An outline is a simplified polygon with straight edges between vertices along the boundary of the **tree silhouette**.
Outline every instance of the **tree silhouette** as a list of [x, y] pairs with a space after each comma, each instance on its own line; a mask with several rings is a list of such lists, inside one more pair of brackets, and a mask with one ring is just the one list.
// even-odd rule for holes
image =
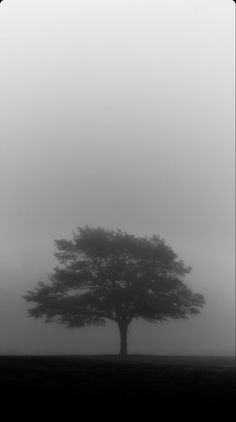
[[102, 228], [92, 228], [87, 226], [78, 230], [70, 241], [62, 239], [56, 241], [57, 251], [55, 255], [59, 263], [49, 276], [49, 283], [39, 282], [37, 288], [23, 296], [28, 301], [37, 304], [27, 312], [34, 318], [45, 317], [45, 322], [57, 321], [70, 327], [80, 327], [93, 324], [98, 325], [104, 325], [107, 319], [118, 323], [121, 341], [120, 356], [127, 356], [127, 331], [130, 321], [141, 318], [152, 322], [163, 321], [170, 318], [185, 318], [189, 314], [197, 314], [204, 303], [203, 295], [193, 293], [183, 282], [184, 276], [191, 271], [191, 267], [185, 267], [183, 261], [178, 260], [177, 256], [169, 246], [159, 236], [145, 237], [138, 237], [120, 231], [106, 230]]

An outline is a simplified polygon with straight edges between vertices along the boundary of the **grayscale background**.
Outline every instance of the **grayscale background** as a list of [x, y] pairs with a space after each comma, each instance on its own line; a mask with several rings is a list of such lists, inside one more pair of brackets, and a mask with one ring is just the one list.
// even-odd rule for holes
[[234, 351], [234, 13], [235, 4], [229, 0], [40, 0], [4, 0], [0, 6], [0, 283], [0, 353], [117, 353], [120, 335], [111, 322], [104, 328], [86, 328], [70, 330], [61, 326], [35, 321], [27, 317], [27, 305], [21, 296], [46, 277], [56, 264], [54, 239], [69, 238], [77, 226], [90, 225], [124, 230], [137, 235], [159, 234], [193, 270], [187, 279], [190, 288], [205, 295], [207, 304], [200, 315], [188, 319], [155, 324], [140, 321], [132, 323], [129, 339], [129, 352], [135, 353], [190, 355], [232, 355]]

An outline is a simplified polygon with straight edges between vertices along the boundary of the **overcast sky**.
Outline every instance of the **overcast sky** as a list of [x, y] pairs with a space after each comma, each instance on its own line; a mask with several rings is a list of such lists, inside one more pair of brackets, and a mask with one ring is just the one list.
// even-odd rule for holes
[[118, 329], [110, 323], [106, 328], [77, 329], [72, 331], [63, 327], [27, 318], [27, 305], [21, 297], [28, 289], [34, 288], [39, 280], [45, 280], [55, 264], [54, 239], [69, 238], [77, 226], [90, 225], [124, 230], [137, 235], [159, 234], [193, 270], [186, 281], [193, 290], [204, 294], [207, 304], [200, 316], [162, 324], [132, 323], [129, 337], [129, 350], [136, 353], [179, 354], [232, 354], [234, 346], [234, 14], [235, 5], [232, 0], [4, 0], [0, 6], [0, 219], [0, 353], [115, 353], [118, 349]]

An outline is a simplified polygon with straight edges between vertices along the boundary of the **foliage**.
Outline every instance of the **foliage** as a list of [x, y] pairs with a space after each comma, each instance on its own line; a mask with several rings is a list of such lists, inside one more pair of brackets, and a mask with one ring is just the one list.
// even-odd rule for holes
[[132, 320], [142, 318], [152, 322], [165, 320], [169, 318], [185, 318], [189, 314], [197, 314], [204, 303], [203, 295], [193, 293], [184, 283], [184, 277], [191, 271], [191, 267], [186, 267], [169, 246], [159, 236], [145, 237], [138, 237], [120, 231], [106, 230], [102, 228], [93, 228], [86, 226], [73, 233], [72, 240], [61, 239], [56, 241], [57, 252], [55, 255], [59, 263], [49, 276], [49, 283], [39, 282], [35, 291], [30, 291], [23, 297], [29, 302], [34, 302], [35, 306], [29, 310], [29, 315], [36, 318], [45, 317], [45, 322], [57, 321], [70, 327], [79, 327], [93, 324], [102, 325], [108, 320], [114, 321], [120, 326], [122, 348], [126, 351], [127, 347], [127, 328]]

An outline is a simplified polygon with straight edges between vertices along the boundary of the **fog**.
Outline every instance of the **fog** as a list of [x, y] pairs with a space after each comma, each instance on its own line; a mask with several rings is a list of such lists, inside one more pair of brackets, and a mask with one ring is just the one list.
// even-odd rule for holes
[[119, 346], [118, 329], [111, 322], [104, 328], [70, 329], [27, 317], [28, 306], [21, 296], [35, 287], [39, 280], [46, 280], [56, 263], [54, 239], [69, 238], [78, 226], [90, 225], [123, 230], [138, 235], [159, 234], [193, 270], [185, 281], [191, 288], [205, 296], [206, 304], [200, 315], [188, 319], [155, 324], [140, 321], [131, 323], [129, 337], [129, 352], [134, 353], [199, 355], [231, 355], [234, 351], [234, 70], [234, 3], [230, 0], [118, 0], [71, 0], [67, 2], [60, 0], [33, 2], [29, 0], [4, 0], [0, 6], [0, 188], [1, 196], [0, 219], [1, 236], [0, 241], [0, 353], [117, 353]]

